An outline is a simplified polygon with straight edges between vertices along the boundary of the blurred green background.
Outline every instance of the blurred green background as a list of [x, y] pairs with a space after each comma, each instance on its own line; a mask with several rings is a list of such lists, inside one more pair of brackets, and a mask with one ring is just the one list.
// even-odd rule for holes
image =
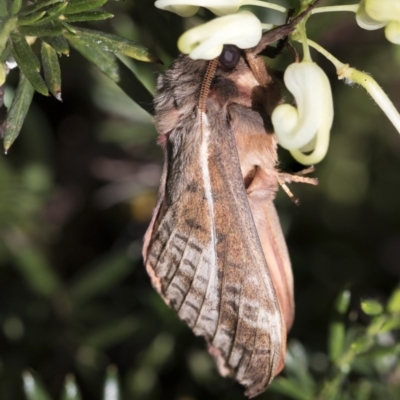
[[[21, 134], [7, 156], [0, 156], [0, 400], [24, 400], [21, 373], [28, 368], [37, 372], [53, 399], [59, 399], [66, 373], [74, 373], [85, 400], [100, 399], [106, 367], [112, 363], [119, 368], [124, 399], [171, 399], [175, 400], [244, 399], [243, 390], [232, 381], [219, 377], [201, 339], [195, 338], [188, 328], [166, 307], [152, 288], [142, 263], [141, 252], [142, 238], [148, 225], [157, 192], [162, 163], [162, 153], [156, 144], [157, 135], [151, 117], [72, 48], [70, 56], [61, 58], [63, 102], [36, 94]], [[294, 185], [290, 188], [302, 202], [297, 208], [281, 190], [276, 203], [291, 256], [295, 278], [296, 318], [288, 339], [300, 342], [308, 355], [311, 373], [317, 381], [329, 373], [327, 339], [329, 326], [336, 317], [333, 310], [336, 296], [346, 287], [352, 294], [349, 323], [367, 325], [370, 319], [359, 309], [359, 298], [371, 297], [385, 303], [400, 278], [400, 135], [362, 88], [348, 86], [338, 80], [333, 66], [315, 52], [314, 58], [330, 77], [334, 96], [335, 116], [328, 156], [315, 170], [320, 186]], [[382, 30], [367, 32], [357, 27], [352, 12], [313, 16], [308, 23], [308, 34], [342, 61], [372, 74], [400, 110], [400, 47], [386, 41]], [[132, 0], [124, 2], [108, 2], [104, 9], [116, 15], [113, 19], [84, 26], [127, 37], [146, 46], [168, 66], [177, 54], [176, 41], [180, 34], [197, 20], [183, 21], [172, 14], [154, 9], [152, 0]], [[128, 61], [149, 90], [154, 91], [157, 74], [163, 70], [162, 66]], [[288, 173], [302, 169], [285, 150], [280, 149], [281, 168]], [[15, 68], [6, 82], [6, 99], [12, 96], [19, 75]], [[269, 390], [259, 399], [284, 399], [289, 398]], [[288, 52], [273, 64], [282, 69], [291, 60]], [[357, 381], [359, 374], [347, 378], [346, 384]], [[399, 388], [400, 372], [393, 384]], [[379, 381], [380, 375], [372, 371], [371, 376]], [[345, 2], [325, 1], [325, 5]]]

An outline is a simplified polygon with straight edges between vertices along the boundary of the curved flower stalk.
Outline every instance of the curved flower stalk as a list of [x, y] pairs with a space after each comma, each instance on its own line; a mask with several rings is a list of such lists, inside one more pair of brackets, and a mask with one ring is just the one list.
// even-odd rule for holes
[[314, 48], [326, 57], [330, 61], [333, 63], [336, 68], [338, 78], [344, 80], [348, 83], [356, 83], [364, 87], [374, 100], [379, 106], [392, 123], [398, 132], [400, 133], [400, 115], [396, 108], [382, 89], [372, 77], [366, 73], [359, 71], [340, 61], [318, 44], [311, 40], [307, 40], [308, 45]]
[[193, 59], [202, 59], [209, 60], [218, 57], [222, 51], [224, 44], [231, 44], [243, 49], [254, 47], [260, 41], [262, 34], [262, 25], [255, 15], [247, 11], [216, 18], [207, 23], [200, 25], [185, 32], [178, 40], [178, 47], [181, 52], [187, 54]]
[[258, 0], [156, 0], [155, 7], [165, 10], [173, 12], [183, 17], [189, 17], [195, 15], [201, 7], [207, 8], [215, 14], [220, 16], [237, 12], [242, 5], [254, 5], [272, 9], [283, 12], [288, 11], [283, 7], [272, 3], [268, 3]]
[[391, 42], [395, 44], [400, 44], [400, 1], [396, 0], [362, 0], [356, 18], [358, 25], [363, 28], [369, 30], [378, 29], [385, 26], [385, 37]]
[[[291, 64], [285, 71], [284, 80], [286, 86], [296, 100], [297, 108], [287, 104], [282, 104], [276, 107], [272, 114], [272, 121], [278, 143], [283, 147], [291, 151], [292, 156], [299, 162], [305, 165], [310, 165], [321, 161], [326, 154], [328, 148], [330, 131], [333, 119], [333, 108], [332, 95], [329, 81], [323, 70], [316, 63], [309, 61]], [[314, 150], [308, 156], [301, 151]]]

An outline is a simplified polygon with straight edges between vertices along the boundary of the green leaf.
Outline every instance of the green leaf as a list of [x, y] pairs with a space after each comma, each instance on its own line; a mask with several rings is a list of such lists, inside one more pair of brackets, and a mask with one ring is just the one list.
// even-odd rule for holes
[[64, 2], [64, 0], [40, 0], [36, 2], [35, 3], [28, 6], [24, 7], [20, 14], [23, 16], [30, 15], [28, 14], [34, 13], [43, 8], [56, 3]]
[[393, 291], [393, 292], [388, 302], [387, 306], [387, 310], [391, 313], [400, 313], [400, 286]]
[[127, 256], [126, 251], [121, 251], [110, 255], [106, 258], [102, 259], [93, 265], [89, 266], [70, 288], [69, 292], [72, 300], [76, 302], [83, 302], [99, 294], [107, 291], [127, 276], [132, 270], [132, 261]]
[[319, 395], [315, 396], [316, 399], [331, 400], [342, 400], [343, 396], [341, 392], [341, 387], [344, 379], [347, 375], [345, 373], [339, 372], [333, 379], [329, 380], [325, 380], [325, 381]]
[[117, 58], [117, 61], [119, 69], [119, 79], [117, 83], [120, 88], [130, 97], [145, 110], [150, 114], [154, 114], [153, 101], [153, 97], [152, 95], [136, 76], [135, 74], [124, 62]]
[[122, 62], [115, 57], [113, 53], [105, 52], [97, 47], [87, 47], [77, 40], [76, 36], [67, 34], [69, 43], [86, 58], [95, 65], [106, 75], [119, 85], [122, 90], [135, 101], [145, 110], [151, 114], [154, 114], [153, 103], [153, 97], [131, 70]]
[[281, 394], [285, 395], [292, 399], [299, 400], [311, 400], [308, 394], [301, 391], [298, 386], [296, 382], [293, 381], [286, 378], [281, 377], [274, 380], [270, 386], [270, 390], [274, 391]]
[[16, 15], [20, 10], [22, 5], [22, 0], [12, 0], [10, 6], [9, 5], [10, 10], [10, 14], [12, 15]]
[[388, 317], [384, 315], [380, 315], [373, 318], [370, 325], [369, 325], [367, 329], [367, 333], [369, 336], [373, 336], [378, 334], [381, 333], [382, 329], [382, 328], [387, 321]]
[[11, 34], [11, 50], [15, 60], [23, 73], [28, 79], [36, 91], [44, 95], [48, 95], [48, 89], [39, 72], [40, 70], [40, 64], [38, 59], [27, 42], [24, 36], [16, 32]]
[[92, 63], [98, 67], [103, 73], [114, 81], [118, 82], [120, 78], [119, 69], [116, 57], [113, 53], [106, 52], [96, 47], [87, 47], [77, 40], [77, 37], [73, 35], [66, 35], [71, 45], [87, 59]]
[[43, 253], [32, 244], [23, 232], [15, 229], [14, 231], [9, 232], [5, 240], [8, 250], [12, 253], [15, 265], [29, 286], [37, 293], [44, 296], [50, 296], [59, 290], [61, 286], [60, 280], [48, 263]]
[[158, 334], [151, 344], [143, 353], [140, 362], [140, 367], [147, 367], [150, 369], [158, 369], [162, 367], [172, 355], [173, 357], [175, 342], [173, 336], [170, 334], [164, 332], [159, 334]]
[[370, 382], [364, 379], [358, 384], [356, 389], [355, 392], [355, 400], [370, 400], [372, 397], [372, 387]]
[[1, 87], [4, 83], [6, 79], [6, 71], [5, 66], [1, 61], [0, 66], [0, 85]]
[[[103, 50], [125, 55], [132, 58], [142, 61], [159, 63], [160, 62], [159, 58], [151, 54], [145, 47], [127, 39], [112, 34], [81, 28], [75, 27], [77, 40], [84, 45], [92, 47], [98, 47]], [[65, 35], [69, 40], [71, 35]]]
[[136, 331], [137, 331], [140, 325], [136, 319], [132, 317], [125, 317], [117, 320], [109, 321], [103, 326], [97, 327], [94, 331], [89, 333], [87, 336], [79, 341], [86, 346], [98, 349], [106, 349], [111, 347], [125, 340], [130, 336]]
[[60, 35], [61, 36], [57, 36], [41, 37], [40, 39], [53, 47], [59, 55], [60, 54], [69, 55], [69, 46], [67, 41], [64, 37]]
[[120, 400], [122, 399], [120, 391], [120, 387], [119, 382], [117, 366], [111, 365], [107, 368], [106, 377], [106, 378], [104, 386], [103, 396], [103, 400]]
[[397, 314], [396, 316], [392, 318], [388, 317], [389, 318], [385, 321], [380, 330], [380, 333], [387, 332], [392, 330], [396, 330], [400, 329], [400, 318]]
[[23, 377], [23, 384], [24, 392], [28, 400], [52, 400], [48, 394], [41, 383], [32, 373], [28, 371], [24, 371], [22, 375]]
[[294, 382], [297, 386], [303, 393], [308, 393], [310, 397], [315, 389], [315, 383], [312, 377], [308, 371], [308, 356], [305, 349], [301, 343], [297, 341], [291, 340], [288, 346], [285, 362], [285, 370], [286, 374], [290, 381]]
[[330, 359], [334, 362], [339, 359], [339, 357], [343, 354], [344, 346], [345, 332], [345, 328], [344, 323], [336, 321], [330, 324], [328, 341], [329, 347], [329, 355]]
[[18, 26], [30, 25], [31, 24], [37, 21], [43, 17], [46, 13], [46, 11], [38, 11], [38, 12], [30, 14], [24, 17], [18, 19]]
[[8, 15], [7, 3], [6, 0], [1, 0], [0, 3], [0, 17], [4, 17]]
[[48, 36], [58, 36], [62, 34], [63, 29], [63, 25], [59, 24], [54, 24], [48, 23], [50, 24], [35, 26], [20, 26], [19, 31], [22, 35], [27, 36], [35, 36], [39, 37]]
[[74, 35], [76, 35], [76, 31], [75, 27], [67, 23], [62, 21], [62, 25], [66, 30], [67, 31], [63, 33], [66, 34], [70, 33]]
[[366, 299], [361, 301], [361, 308], [366, 315], [373, 316], [380, 315], [383, 311], [383, 307], [381, 303], [375, 300], [371, 299]]
[[336, 300], [336, 302], [335, 307], [339, 314], [344, 315], [348, 310], [351, 298], [351, 294], [349, 290], [343, 290], [339, 295]]
[[108, 0], [70, 0], [68, 7], [65, 12], [65, 15], [79, 13], [92, 10], [100, 7], [105, 4]]
[[56, 50], [45, 42], [42, 42], [41, 52], [44, 74], [46, 83], [50, 91], [57, 99], [57, 100], [62, 101], [61, 96], [61, 74], [59, 62]]
[[67, 22], [77, 22], [92, 21], [103, 20], [108, 19], [114, 17], [114, 15], [110, 13], [101, 11], [94, 11], [90, 12], [87, 12], [83, 13], [66, 15], [64, 20]]
[[47, 15], [45, 17], [34, 23], [34, 25], [42, 25], [56, 19], [61, 15], [62, 15], [64, 11], [68, 4], [69, 3], [60, 3], [62, 4], [57, 4], [51, 8], [46, 11]]
[[61, 400], [82, 400], [82, 398], [74, 376], [75, 375], [69, 374], [66, 377], [64, 385], [63, 394], [62, 392]]
[[367, 351], [373, 346], [374, 342], [372, 338], [368, 336], [362, 336], [358, 338], [352, 343], [351, 347], [356, 354], [358, 354], [363, 353]]
[[4, 134], [4, 150], [7, 152], [19, 134], [33, 98], [34, 90], [31, 84], [21, 71], [19, 83], [7, 115]]
[[17, 32], [13, 32], [10, 36], [11, 36], [11, 41], [13, 53], [13, 56], [16, 52], [17, 57], [24, 60], [24, 63], [36, 72], [40, 71], [40, 63], [38, 59], [32, 50], [31, 46], [29, 45], [24, 36]]
[[0, 54], [2, 54], [5, 48], [11, 32], [15, 27], [17, 23], [17, 19], [15, 18], [11, 18], [6, 21], [0, 24], [0, 30], [1, 28], [0, 35]]

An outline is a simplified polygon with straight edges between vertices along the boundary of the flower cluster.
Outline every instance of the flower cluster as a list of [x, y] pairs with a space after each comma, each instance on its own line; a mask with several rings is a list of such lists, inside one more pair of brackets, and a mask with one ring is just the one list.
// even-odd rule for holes
[[356, 16], [357, 22], [359, 26], [365, 29], [372, 30], [385, 27], [385, 34], [387, 39], [394, 44], [400, 44], [400, 0], [362, 0]]
[[[306, 38], [305, 21], [301, 21], [291, 38], [302, 43], [304, 55], [302, 61], [289, 65], [284, 74], [284, 81], [287, 88], [292, 94], [296, 103], [296, 107], [289, 104], [281, 104], [272, 112], [272, 121], [278, 143], [283, 147], [289, 150], [294, 158], [301, 163], [307, 165], [318, 163], [325, 157], [328, 149], [330, 132], [333, 119], [333, 106], [331, 90], [328, 78], [322, 69], [312, 61], [308, 46], [313, 47], [331, 61], [336, 68], [339, 79], [343, 79], [349, 83], [354, 82], [363, 86], [382, 109], [400, 133], [400, 115], [378, 84], [370, 76], [339, 61], [318, 44]], [[184, 17], [195, 15], [201, 6], [219, 16], [211, 21], [188, 30], [179, 39], [178, 48], [193, 59], [211, 60], [219, 56], [224, 44], [231, 44], [243, 49], [254, 47], [260, 41], [263, 30], [270, 29], [272, 25], [263, 24], [255, 15], [248, 11], [239, 11], [240, 7], [246, 5], [255, 5], [287, 13], [285, 8], [275, 4], [258, 0], [157, 0], [154, 5], [161, 9], [170, 11]], [[356, 20], [360, 27], [370, 30], [385, 27], [385, 33], [388, 40], [396, 44], [400, 44], [400, 0], [362, 0], [359, 4], [313, 8], [312, 15], [323, 12], [350, 11], [356, 13]], [[309, 0], [301, 0], [304, 10]]]

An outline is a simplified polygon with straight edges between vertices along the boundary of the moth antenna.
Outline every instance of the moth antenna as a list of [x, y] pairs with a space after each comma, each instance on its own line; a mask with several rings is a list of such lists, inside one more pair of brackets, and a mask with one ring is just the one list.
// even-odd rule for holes
[[[288, 196], [293, 203], [298, 206], [300, 204], [300, 200], [299, 199], [295, 197], [286, 184], [285, 181], [281, 180], [278, 176], [278, 182], [282, 188]], [[285, 175], [284, 173], [283, 175]]]
[[214, 59], [208, 63], [204, 78], [201, 86], [198, 106], [201, 112], [205, 112], [205, 105], [210, 89], [212, 80], [215, 74], [216, 69], [218, 61], [218, 59]]

